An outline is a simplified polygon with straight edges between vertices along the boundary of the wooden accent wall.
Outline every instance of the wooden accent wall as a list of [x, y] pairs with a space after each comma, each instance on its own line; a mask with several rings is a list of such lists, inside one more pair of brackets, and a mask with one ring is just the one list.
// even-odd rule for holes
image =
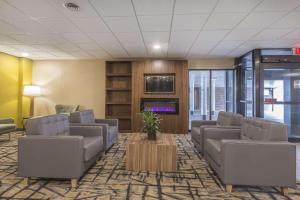
[[[159, 115], [162, 119], [161, 126], [161, 132], [169, 133], [184, 134], [188, 133], [188, 66], [187, 61], [179, 60], [175, 61], [171, 60], [148, 60], [144, 61], [136, 61], [132, 62], [132, 117], [133, 121], [132, 126], [133, 132], [137, 132], [141, 130], [142, 126], [142, 122], [140, 112], [140, 98], [179, 98], [179, 114], [175, 115], [171, 114]], [[176, 74], [176, 92], [173, 94], [144, 94], [144, 74], [161, 74], [163, 73]]]

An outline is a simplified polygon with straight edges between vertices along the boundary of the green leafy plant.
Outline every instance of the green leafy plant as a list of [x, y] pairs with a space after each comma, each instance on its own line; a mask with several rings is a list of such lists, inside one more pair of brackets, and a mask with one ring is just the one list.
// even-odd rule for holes
[[143, 128], [143, 132], [148, 134], [148, 138], [150, 138], [150, 137], [155, 139], [156, 133], [160, 131], [160, 120], [157, 114], [153, 112], [149, 111], [144, 111], [143, 113], [142, 111]]

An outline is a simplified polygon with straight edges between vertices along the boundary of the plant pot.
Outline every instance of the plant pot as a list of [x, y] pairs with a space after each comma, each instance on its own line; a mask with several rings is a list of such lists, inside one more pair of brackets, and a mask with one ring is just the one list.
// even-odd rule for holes
[[148, 134], [148, 140], [156, 140], [156, 134], [152, 134], [148, 133], [147, 136]]

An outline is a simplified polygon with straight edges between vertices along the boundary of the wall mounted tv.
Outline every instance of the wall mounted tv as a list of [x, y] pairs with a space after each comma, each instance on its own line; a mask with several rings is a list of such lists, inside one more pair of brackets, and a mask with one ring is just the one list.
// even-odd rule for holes
[[147, 93], [175, 93], [175, 74], [145, 74], [144, 77], [144, 92]]

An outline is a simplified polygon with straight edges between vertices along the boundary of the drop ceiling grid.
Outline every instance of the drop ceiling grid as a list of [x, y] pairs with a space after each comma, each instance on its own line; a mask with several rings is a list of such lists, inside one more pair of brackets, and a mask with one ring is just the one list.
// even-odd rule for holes
[[[64, 0], [26, 0], [6, 0], [0, 2], [0, 22], [5, 28], [0, 31], [0, 50], [9, 53], [20, 56], [21, 51], [28, 50], [32, 59], [70, 59], [97, 58], [110, 59], [142, 57], [174, 57], [179, 58], [232, 57], [244, 53], [252, 48], [269, 47], [291, 47], [299, 45], [300, 39], [299, 33], [300, 27], [297, 23], [300, 15], [300, 0], [175, 0], [72, 0], [82, 8], [79, 13], [71, 12], [62, 7]], [[162, 46], [161, 52], [153, 52], [152, 45], [156, 42], [161, 42]], [[206, 41], [201, 40], [203, 33], [219, 33], [220, 38], [208, 34]], [[126, 23], [131, 22], [131, 28]], [[135, 35], [137, 39], [133, 41]]]

